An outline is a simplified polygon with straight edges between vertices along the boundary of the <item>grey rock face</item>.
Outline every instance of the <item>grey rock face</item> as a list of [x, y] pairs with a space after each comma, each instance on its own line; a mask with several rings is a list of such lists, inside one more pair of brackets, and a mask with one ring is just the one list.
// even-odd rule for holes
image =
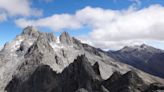
[[57, 38], [55, 37], [53, 33], [45, 33], [47, 38], [49, 42], [56, 42]]
[[87, 44], [83, 44], [83, 47], [84, 49], [92, 54], [94, 54], [101, 57], [100, 51], [101, 52], [100, 50]]
[[[7, 92], [154, 92], [158, 90], [164, 90], [164, 89], [163, 85], [157, 84], [153, 84], [149, 85], [145, 84], [143, 80], [138, 76], [136, 72], [132, 71], [130, 71], [122, 75], [118, 72], [114, 72], [112, 76], [108, 79], [106, 80], [102, 80], [100, 76], [96, 74], [96, 73], [89, 62], [87, 58], [83, 55], [82, 56], [78, 56], [77, 59], [75, 59], [73, 63], [71, 63], [68, 67], [63, 70], [63, 72], [58, 74], [51, 69], [48, 65], [41, 65], [36, 68], [36, 69], [28, 79], [24, 81], [15, 76], [13, 76], [13, 78], [9, 83], [6, 88], [5, 88]], [[97, 66], [97, 63], [94, 65]]]
[[25, 42], [21, 42], [20, 46], [16, 51], [17, 55], [19, 56], [23, 55], [27, 52], [28, 48], [28, 44]]
[[67, 45], [72, 45], [73, 44], [72, 37], [71, 38], [67, 32], [63, 32], [60, 36], [59, 38], [61, 43]]
[[29, 78], [29, 79], [25, 81], [21, 81], [19, 78], [13, 77], [13, 79], [6, 88], [7, 92], [50, 92], [49, 90], [53, 88], [54, 85], [55, 87], [54, 82], [56, 82], [56, 80], [55, 79], [57, 74], [48, 66], [46, 65], [40, 65], [35, 71]]
[[82, 56], [77, 57], [77, 59], [75, 59], [75, 61], [66, 68], [65, 68], [61, 74], [56, 74], [56, 72], [53, 72], [53, 71], [49, 66], [45, 65], [41, 65], [37, 67], [35, 71], [27, 80], [23, 81], [16, 77], [13, 77], [12, 81], [10, 81], [10, 82], [6, 88], [7, 92], [23, 92], [21, 91], [28, 92], [96, 92], [100, 92], [100, 85], [101, 79], [99, 75], [96, 75], [96, 74], [92, 68], [92, 67], [85, 56], [82, 55]]
[[[130, 70], [136, 70], [137, 74], [139, 74], [146, 82], [150, 83], [155, 82], [163, 82], [163, 80], [159, 78], [149, 75], [123, 63], [117, 62], [111, 57], [106, 54], [107, 53], [102, 50], [83, 43], [65, 33], [66, 34], [61, 35], [61, 42], [51, 33], [47, 33], [39, 32], [36, 30], [31, 30], [33, 28], [26, 28], [30, 30], [25, 31], [20, 35], [17, 36], [13, 41], [6, 44], [5, 48], [0, 53], [0, 92], [4, 92], [5, 86], [8, 91], [14, 92], [13, 88], [18, 92], [22, 92], [23, 88], [28, 90], [25, 92], [33, 92], [44, 90], [44, 92], [68, 92], [67, 90], [75, 92], [81, 89], [85, 89], [89, 92], [107, 92], [109, 91], [105, 86], [101, 84], [101, 81], [106, 80], [111, 74], [112, 76], [113, 71], [120, 71], [122, 74]], [[44, 71], [47, 71], [47, 74], [51, 77], [46, 77], [42, 78]], [[51, 83], [46, 84], [46, 81], [50, 79]], [[85, 54], [85, 56], [81, 56], [77, 58], [77, 56]], [[10, 87], [6, 87], [9, 83], [10, 81]], [[31, 81], [38, 82], [32, 84]], [[30, 87], [36, 87], [31, 89], [30, 91]], [[44, 84], [48, 86], [43, 87]], [[15, 84], [12, 87], [11, 84]], [[45, 68], [45, 66], [50, 66]], [[42, 66], [43, 68], [38, 68]], [[51, 75], [56, 75], [55, 77]], [[41, 80], [46, 80], [42, 82]], [[55, 73], [52, 72], [55, 71]], [[31, 77], [34, 76], [36, 77]]]
[[[44, 34], [40, 34], [38, 38], [34, 43], [28, 50], [26, 54], [24, 56], [25, 60], [26, 61], [22, 62], [22, 64], [16, 69], [20, 71], [17, 73], [17, 77], [19, 77], [23, 80], [26, 80], [34, 71], [40, 64], [44, 64], [44, 62], [49, 61], [55, 61], [54, 56], [55, 54], [52, 47], [49, 45], [48, 40], [45, 36]], [[52, 58], [49, 58], [50, 57]]]
[[39, 31], [38, 33], [37, 29], [32, 26], [29, 26], [27, 27], [23, 30], [22, 35], [27, 35], [25, 36], [37, 38], [39, 35]]
[[46, 39], [50, 42], [56, 42], [57, 38], [52, 34], [54, 33], [46, 33], [40, 32], [35, 28], [33, 26], [30, 26], [26, 27], [23, 31], [21, 35], [24, 36], [28, 37], [27, 38], [27, 39], [34, 38], [38, 38], [40, 35], [45, 36]]

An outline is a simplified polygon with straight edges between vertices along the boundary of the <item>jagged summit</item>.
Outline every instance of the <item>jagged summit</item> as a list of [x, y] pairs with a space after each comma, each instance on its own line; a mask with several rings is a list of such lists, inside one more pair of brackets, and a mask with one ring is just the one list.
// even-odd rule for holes
[[43, 37], [44, 37], [50, 42], [56, 42], [57, 39], [53, 33], [49, 33], [43, 32], [38, 31], [38, 29], [32, 26], [29, 26], [25, 28], [24, 29], [22, 33], [22, 35], [24, 35], [30, 37], [37, 38], [41, 35], [43, 35]]
[[[53, 33], [49, 33], [43, 32], [38, 31], [38, 29], [32, 26], [28, 26], [25, 28], [24, 29], [21, 35], [24, 35], [30, 38], [33, 37], [34, 38], [38, 38], [40, 34], [41, 35], [45, 35], [43, 36], [47, 38], [49, 42], [57, 42], [57, 38], [56, 35], [55, 37]], [[72, 45], [73, 43], [73, 38], [68, 34], [70, 33], [63, 31], [65, 32], [61, 33], [61, 36], [60, 34], [59, 39], [60, 43], [64, 44], [65, 45]]]
[[[89, 92], [99, 92], [98, 90], [105, 90], [100, 92], [108, 92], [106, 88], [100, 83], [108, 78], [112, 75], [113, 71], [119, 71], [120, 73], [124, 73], [133, 69], [137, 71], [137, 72], [143, 79], [149, 83], [158, 82], [163, 82], [163, 79], [157, 78], [132, 67], [126, 64], [119, 62], [112, 57], [110, 57], [107, 53], [100, 50], [87, 44], [82, 43], [75, 38], [70, 36], [67, 32], [63, 32], [57, 40], [53, 33], [47, 33], [38, 31], [29, 26], [19, 35], [11, 42], [9, 42], [5, 49], [0, 53], [0, 92], [5, 92], [4, 90], [7, 85], [11, 81], [13, 90], [9, 90], [6, 92], [20, 92], [24, 91], [24, 88], [28, 88], [24, 92], [76, 92], [86, 90]], [[16, 88], [21, 88], [21, 91], [16, 91]], [[27, 81], [29, 84], [21, 84]], [[48, 91], [44, 91], [42, 88], [46, 90], [50, 88]], [[43, 68], [39, 68], [40, 65], [42, 65]], [[39, 91], [36, 91], [37, 88], [39, 88]], [[34, 77], [30, 77], [33, 75], [34, 73]], [[59, 76], [56, 78], [53, 76]], [[34, 91], [28, 91], [32, 89]], [[37, 75], [42, 73], [40, 76]], [[116, 74], [116, 79], [118, 74]], [[29, 82], [28, 80], [33, 80]], [[44, 73], [45, 71], [48, 73]], [[48, 78], [53, 78], [51, 79]], [[17, 81], [12, 81], [15, 80]]]
[[32, 26], [26, 26], [28, 27], [24, 28], [24, 31], [23, 29], [22, 35], [26, 35], [32, 37], [36, 37], [36, 39], [39, 35], [39, 33], [38, 29]]
[[[33, 27], [28, 27], [25, 29], [29, 29], [27, 31], [23, 32], [23, 35], [20, 35], [26, 38], [27, 39], [32, 39], [34, 43], [36, 40], [37, 42], [37, 40], [40, 36], [41, 35], [43, 36], [41, 37], [48, 41], [48, 42], [53, 48], [57, 48], [70, 47], [68, 46], [80, 49], [83, 48], [81, 41], [75, 38], [76, 37], [71, 37], [68, 32], [66, 32], [60, 33], [62, 34], [58, 37], [55, 36], [54, 33], [50, 32], [52, 33], [42, 32], [35, 30], [35, 32], [31, 31], [33, 30]], [[37, 36], [32, 36], [31, 34], [35, 33], [33, 34], [38, 33]]]
[[32, 53], [32, 49], [35, 50], [37, 49], [37, 51], [41, 51], [43, 53], [44, 50], [47, 50], [52, 51], [53, 50], [49, 43], [49, 39], [46, 38], [48, 37], [44, 34], [40, 34], [36, 41], [34, 43], [30, 48], [28, 52], [29, 54], [31, 50]]
[[71, 36], [67, 33], [69, 32], [63, 32], [60, 36], [59, 38], [61, 43], [67, 45], [72, 45], [73, 44], [72, 37], [69, 37]]

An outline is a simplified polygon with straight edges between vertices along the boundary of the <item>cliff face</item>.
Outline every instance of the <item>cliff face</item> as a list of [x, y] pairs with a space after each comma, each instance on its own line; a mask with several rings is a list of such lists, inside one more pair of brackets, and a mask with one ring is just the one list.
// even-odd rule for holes
[[152, 84], [148, 85], [138, 76], [136, 72], [132, 71], [130, 71], [122, 75], [122, 74], [118, 72], [114, 72], [110, 78], [106, 80], [103, 80], [99, 74], [96, 72], [99, 71], [99, 67], [98, 67], [96, 62], [94, 66], [93, 65], [92, 67], [88, 60], [83, 54], [82, 56], [78, 56], [77, 59], [75, 59], [73, 63], [72, 63], [60, 73], [58, 74], [54, 71], [47, 65], [41, 65], [36, 68], [36, 69], [27, 80], [23, 81], [17, 77], [13, 77], [13, 78], [7, 86], [6, 88], [7, 92], [155, 92], [158, 90], [163, 90], [164, 86]]
[[[69, 34], [65, 32], [59, 37], [55, 37], [52, 33], [48, 33], [40, 32], [36, 29], [32, 27], [26, 27], [23, 32], [19, 35], [12, 41], [6, 44], [0, 53], [0, 92], [5, 92], [5, 90], [8, 92], [67, 92], [106, 92], [114, 90], [109, 87], [114, 85], [121, 86], [116, 82], [120, 81], [124, 81], [121, 79], [125, 79], [122, 74], [132, 70], [135, 71], [137, 78], [134, 77], [134, 79], [144, 80], [143, 84], [148, 85], [152, 83], [157, 82], [164, 83], [163, 79], [150, 75], [135, 68], [126, 64], [119, 62], [114, 58], [110, 56], [105, 52], [100, 49], [98, 49], [87, 44], [85, 44], [73, 37], [69, 36]], [[108, 81], [110, 76], [115, 83], [109, 85]], [[131, 84], [135, 86], [129, 86], [135, 89], [139, 86], [134, 85], [134, 83], [138, 83], [137, 81]], [[118, 71], [121, 73], [115, 75], [114, 71]], [[128, 79], [124, 82], [129, 83], [130, 82], [126, 82], [132, 79]], [[130, 85], [126, 84], [124, 85]]]

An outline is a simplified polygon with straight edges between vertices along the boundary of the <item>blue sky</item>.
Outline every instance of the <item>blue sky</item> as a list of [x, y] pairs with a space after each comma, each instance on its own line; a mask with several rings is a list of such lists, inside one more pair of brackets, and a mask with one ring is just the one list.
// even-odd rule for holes
[[[134, 38], [127, 35], [122, 37], [122, 35], [128, 33], [132, 31], [123, 31], [125, 26], [118, 26], [124, 19], [128, 21], [127, 25], [133, 20], [132, 15], [140, 20], [148, 13], [152, 14], [157, 12], [155, 10], [159, 10], [157, 13], [160, 16], [162, 16], [161, 12], [163, 12], [164, 0], [24, 0], [24, 2], [21, 0], [14, 0], [11, 3], [10, 0], [1, 0], [0, 3], [0, 42], [0, 46], [3, 46], [4, 43], [10, 41], [22, 32], [23, 27], [30, 25], [37, 24], [33, 26], [38, 27], [41, 31], [54, 32], [57, 36], [63, 31], [68, 31], [71, 35], [89, 43], [89, 44], [105, 49], [116, 49], [125, 45], [134, 44], [146, 43], [159, 48], [164, 49], [164, 40], [161, 36], [157, 37], [159, 34], [164, 35], [161, 26], [163, 26], [163, 19], [159, 19], [159, 21], [154, 21], [158, 19], [156, 15], [149, 16], [151, 20], [152, 24], [143, 26], [147, 29], [141, 29], [136, 30], [132, 34]], [[143, 34], [145, 30], [145, 33], [148, 33], [146, 30], [149, 30], [149, 28], [155, 29], [155, 30], [159, 29], [161, 31], [156, 31], [157, 35], [150, 35], [154, 32], [150, 31], [149, 34]], [[40, 21], [50, 21], [46, 18], [49, 18], [55, 21], [45, 24], [40, 23]], [[96, 16], [96, 14], [99, 15], [99, 13], [103, 13], [105, 15]], [[112, 20], [121, 20], [114, 22], [108, 22]], [[109, 23], [107, 26], [103, 26], [103, 23]], [[109, 17], [111, 13], [115, 17]], [[159, 27], [155, 25], [160, 22]], [[111, 35], [105, 35], [105, 33], [113, 34]], [[130, 26], [127, 26], [126, 29], [134, 29], [132, 28], [127, 28]], [[84, 15], [90, 13], [91, 11], [91, 15]], [[101, 16], [107, 19], [99, 18]], [[137, 24], [139, 28], [141, 23]], [[57, 21], [56, 18], [62, 19]], [[56, 25], [59, 23], [63, 23], [64, 24]], [[106, 22], [105, 20], [112, 19]], [[149, 24], [146, 21], [144, 24]], [[117, 32], [121, 31], [118, 35]], [[69, 22], [73, 24], [71, 26]], [[118, 28], [122, 28], [119, 31]], [[139, 33], [135, 32], [139, 30]], [[140, 22], [139, 20], [135, 22]], [[109, 25], [111, 27], [106, 27]], [[51, 24], [54, 23], [54, 25]]]

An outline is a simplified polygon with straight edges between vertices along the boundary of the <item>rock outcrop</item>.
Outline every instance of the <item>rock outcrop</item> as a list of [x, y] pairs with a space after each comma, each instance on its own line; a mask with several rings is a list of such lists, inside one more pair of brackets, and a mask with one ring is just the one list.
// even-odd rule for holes
[[113, 73], [111, 77], [106, 80], [103, 80], [97, 71], [99, 71], [98, 67], [98, 63], [95, 63], [92, 67], [85, 55], [77, 56], [77, 60], [76, 58], [73, 63], [72, 63], [60, 73], [55, 73], [57, 72], [53, 71], [51, 67], [47, 65], [39, 65], [34, 72], [30, 75], [28, 79], [23, 81], [20, 78], [13, 76], [13, 78], [9, 83], [5, 89], [8, 92], [155, 92], [159, 90], [164, 90], [164, 86], [156, 83], [150, 85], [145, 83], [138, 75], [135, 71], [130, 71], [122, 75], [121, 73], [117, 72], [117, 71]]
[[93, 92], [97, 91], [100, 92], [101, 89], [102, 91], [100, 84], [102, 80], [100, 76], [95, 73], [90, 63], [89, 63], [87, 58], [83, 55], [82, 56], [78, 56], [77, 59], [75, 59], [73, 63], [63, 70], [63, 72], [58, 74], [52, 70], [49, 66], [45, 65], [41, 65], [36, 68], [36, 69], [27, 80], [23, 81], [20, 79], [16, 77], [13, 77], [12, 81], [10, 81], [10, 82], [6, 88], [7, 92], [23, 92], [21, 91], [28, 92], [86, 92], [84, 91]]
[[67, 45], [72, 45], [73, 43], [72, 37], [70, 37], [70, 36], [67, 32], [63, 32], [60, 36], [59, 38], [61, 43]]
[[118, 72], [114, 72], [112, 76], [108, 79], [102, 82], [102, 86], [103, 84], [105, 88], [106, 87], [110, 92], [154, 92], [161, 91], [163, 90], [164, 92], [163, 86], [159, 85], [154, 85], [154, 83], [149, 85], [150, 84], [146, 84], [143, 80], [143, 79], [140, 78], [137, 73], [133, 71], [130, 71], [124, 74], [123, 75]]

